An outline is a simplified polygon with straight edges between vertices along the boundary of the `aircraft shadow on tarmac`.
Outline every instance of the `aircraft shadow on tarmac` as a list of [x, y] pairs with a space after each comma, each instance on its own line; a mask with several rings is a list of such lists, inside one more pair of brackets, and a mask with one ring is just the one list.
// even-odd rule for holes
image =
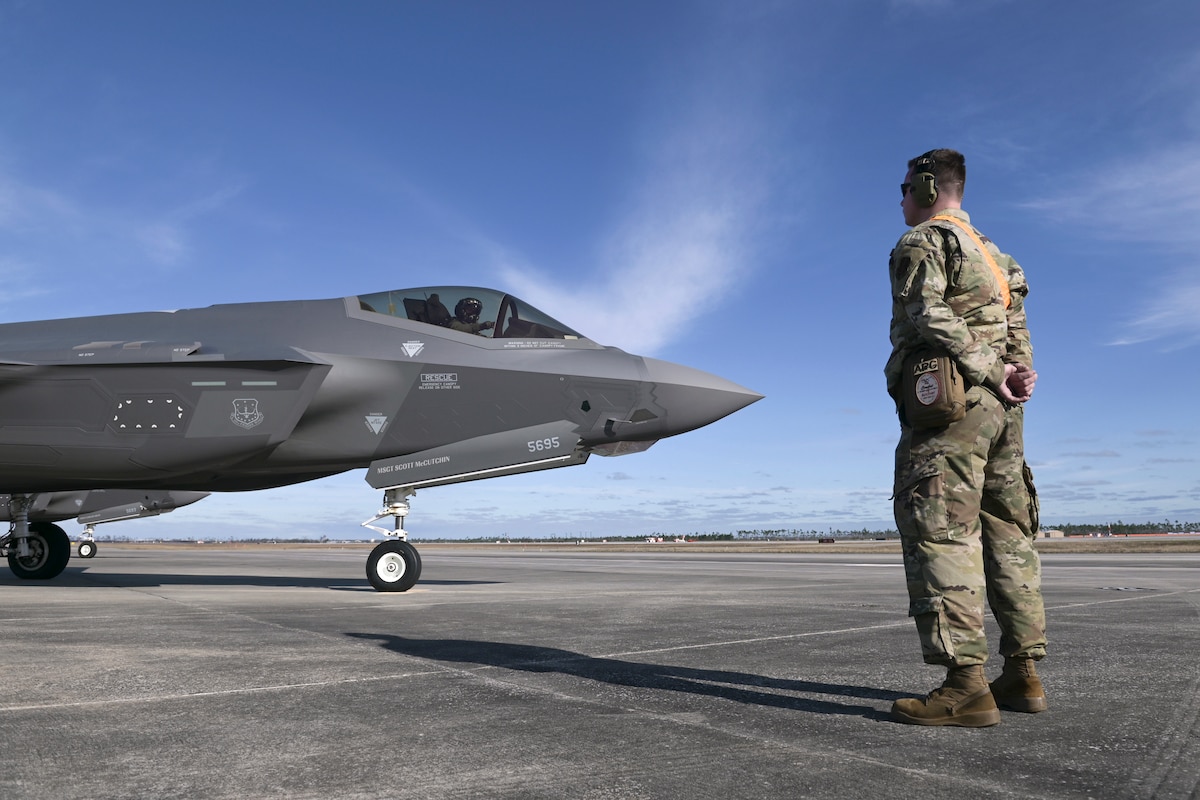
[[[138, 588], [193, 585], [198, 586], [292, 588], [318, 588], [336, 591], [376, 593], [365, 578], [361, 578], [361, 585], [344, 577], [305, 577], [282, 575], [199, 575], [193, 574], [88, 572], [87, 567], [66, 569], [51, 585], [58, 587], [99, 587]], [[448, 580], [422, 580], [421, 585], [461, 586], [499, 583], [496, 581]], [[0, 586], [29, 586], [31, 582], [5, 576], [0, 577]]]
[[853, 697], [869, 700], [889, 701], [913, 695], [877, 688], [789, 679], [722, 670], [703, 669], [590, 656], [563, 649], [499, 642], [452, 639], [416, 639], [384, 634], [348, 633], [351, 637], [379, 642], [383, 648], [402, 655], [436, 661], [467, 664], [538, 673], [559, 673], [618, 686], [673, 691], [713, 697], [749, 704], [822, 714], [852, 715], [880, 721], [889, 719], [887, 713], [872, 706], [781, 694], [772, 691]]

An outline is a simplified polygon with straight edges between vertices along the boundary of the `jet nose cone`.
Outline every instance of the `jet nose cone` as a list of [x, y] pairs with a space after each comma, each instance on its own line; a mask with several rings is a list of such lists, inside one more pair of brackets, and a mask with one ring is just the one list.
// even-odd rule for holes
[[699, 370], [669, 362], [644, 358], [648, 382], [653, 384], [652, 395], [657, 405], [666, 412], [664, 418], [659, 421], [663, 428], [662, 435], [669, 436], [686, 432], [714, 422], [761, 399], [762, 395], [718, 376]]

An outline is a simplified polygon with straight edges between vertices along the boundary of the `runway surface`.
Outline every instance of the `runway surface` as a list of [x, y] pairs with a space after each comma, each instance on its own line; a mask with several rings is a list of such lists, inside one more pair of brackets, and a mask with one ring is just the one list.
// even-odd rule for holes
[[923, 694], [940, 682], [941, 671], [921, 664], [898, 555], [531, 552], [514, 545], [422, 548], [424, 579], [408, 594], [376, 594], [363, 578], [367, 548], [258, 550], [136, 549], [103, 544], [95, 560], [73, 559], [59, 581], [22, 583], [0, 568], [0, 664], [5, 680], [0, 722], [7, 757], [0, 773], [0, 798], [569, 798], [576, 800], [640, 798], [1196, 798], [1200, 787], [1200, 555], [1047, 555], [1043, 558], [1052, 655], [1040, 666], [1051, 709], [1036, 715], [1004, 713], [1002, 724], [988, 729], [920, 728], [886, 720], [893, 699]]

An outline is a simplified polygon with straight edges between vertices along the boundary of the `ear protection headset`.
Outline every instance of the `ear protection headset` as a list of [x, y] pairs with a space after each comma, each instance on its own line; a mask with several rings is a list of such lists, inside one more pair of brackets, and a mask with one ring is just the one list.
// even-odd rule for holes
[[924, 208], [932, 207], [937, 200], [938, 194], [934, 172], [935, 163], [932, 157], [922, 156], [914, 165], [911, 180], [911, 194], [917, 206]]

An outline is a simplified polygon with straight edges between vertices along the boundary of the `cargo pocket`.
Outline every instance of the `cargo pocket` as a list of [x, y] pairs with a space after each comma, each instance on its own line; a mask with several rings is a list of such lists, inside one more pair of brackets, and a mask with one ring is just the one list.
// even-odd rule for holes
[[945, 617], [942, 596], [917, 598], [910, 602], [909, 616], [913, 617], [917, 628], [921, 644], [923, 658], [926, 663], [945, 664], [953, 664], [955, 652], [950, 629]]
[[911, 465], [897, 477], [897, 484], [894, 496], [896, 519], [903, 533], [906, 527], [911, 533], [926, 541], [945, 541], [953, 538], [948, 521], [945, 494], [945, 455], [939, 452]]
[[1033, 473], [1027, 463], [1023, 462], [1022, 467], [1022, 475], [1028, 497], [1028, 510], [1030, 525], [1031, 536], [1035, 539], [1039, 530], [1040, 520], [1040, 505], [1034, 483]]

